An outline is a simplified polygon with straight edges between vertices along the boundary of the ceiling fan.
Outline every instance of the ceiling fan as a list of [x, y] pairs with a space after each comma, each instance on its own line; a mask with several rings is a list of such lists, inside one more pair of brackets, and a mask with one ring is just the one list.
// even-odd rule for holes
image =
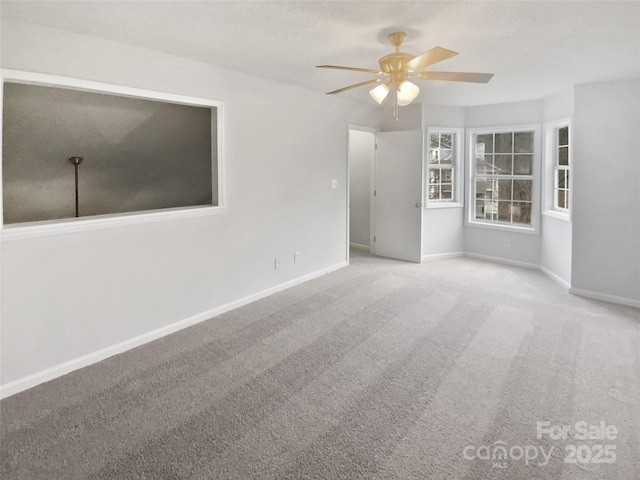
[[427, 67], [457, 55], [459, 53], [440, 47], [435, 47], [418, 56], [400, 52], [400, 48], [406, 39], [406, 32], [395, 32], [388, 36], [390, 42], [395, 47], [396, 51], [379, 59], [380, 70], [330, 65], [320, 65], [316, 68], [322, 68], [355, 71], [373, 74], [381, 77], [366, 81], [326, 93], [329, 94], [336, 94], [364, 86], [375, 84], [380, 84], [369, 92], [377, 103], [381, 104], [388, 94], [392, 86], [395, 93], [394, 114], [397, 119], [397, 106], [404, 106], [410, 104], [419, 94], [419, 87], [409, 80], [431, 80], [486, 83], [492, 78], [494, 74], [482, 73], [420, 71]]

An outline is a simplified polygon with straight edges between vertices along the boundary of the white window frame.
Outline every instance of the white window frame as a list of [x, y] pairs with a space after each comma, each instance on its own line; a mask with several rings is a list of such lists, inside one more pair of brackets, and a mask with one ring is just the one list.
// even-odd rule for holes
[[[540, 169], [541, 147], [541, 127], [538, 123], [529, 125], [497, 126], [467, 129], [467, 137], [466, 142], [467, 148], [466, 155], [467, 159], [466, 180], [467, 189], [465, 206], [466, 210], [465, 219], [465, 226], [539, 235], [540, 231], [540, 197], [541, 173]], [[515, 132], [522, 132], [530, 131], [534, 132], [532, 176], [523, 176], [523, 179], [532, 179], [532, 186], [531, 225], [525, 225], [509, 224], [475, 219], [475, 148], [475, 136], [485, 134], [491, 134]]]
[[[121, 226], [204, 216], [220, 215], [227, 213], [225, 175], [224, 130], [224, 102], [166, 93], [60, 76], [8, 69], [1, 69], [0, 74], [0, 112], [2, 106], [3, 84], [8, 82], [73, 89], [75, 90], [102, 93], [188, 105], [215, 107], [217, 114], [216, 130], [217, 148], [217, 167], [218, 205], [210, 206], [179, 207], [155, 210], [120, 213], [96, 216], [11, 224], [6, 225], [0, 219], [0, 236], [3, 242], [76, 232], [81, 232]], [[2, 182], [0, 182], [0, 215], [3, 215], [3, 202]], [[0, 150], [0, 179], [2, 176], [1, 148]], [[0, 114], [0, 140], [1, 142], [2, 118]]]
[[[463, 171], [464, 167], [463, 163], [464, 141], [464, 128], [440, 127], [428, 127], [424, 143], [424, 174], [425, 178], [424, 199], [424, 209], [449, 208], [463, 208]], [[452, 145], [453, 152], [451, 165], [452, 171], [452, 199], [448, 199], [430, 200], [429, 198], [430, 138], [431, 134], [453, 134], [455, 139]]]
[[[543, 215], [570, 222], [573, 202], [573, 174], [572, 170], [573, 164], [572, 123], [571, 117], [544, 123], [544, 206]], [[560, 208], [556, 204], [555, 188], [557, 181], [558, 160], [557, 153], [558, 131], [564, 127], [568, 127], [568, 135], [569, 159], [567, 168], [561, 168], [569, 172], [569, 184], [568, 188], [569, 202], [569, 209]]]

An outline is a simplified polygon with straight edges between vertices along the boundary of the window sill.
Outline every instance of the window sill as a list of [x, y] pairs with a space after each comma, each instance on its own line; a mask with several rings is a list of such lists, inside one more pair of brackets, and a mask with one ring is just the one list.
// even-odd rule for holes
[[538, 235], [539, 231], [536, 227], [532, 226], [523, 226], [523, 227], [511, 225], [503, 224], [478, 222], [476, 221], [465, 221], [465, 227], [474, 227], [488, 229], [493, 230], [506, 231], [514, 233], [520, 233], [532, 235]]
[[463, 208], [464, 204], [457, 202], [427, 202], [425, 206], [426, 211], [427, 210], [431, 209], [454, 208]]
[[82, 232], [132, 225], [137, 225], [147, 223], [225, 214], [228, 208], [221, 206], [197, 206], [195, 207], [186, 207], [145, 212], [133, 212], [121, 214], [74, 218], [6, 225], [2, 228], [0, 237], [3, 242], [20, 240], [71, 233]]
[[571, 218], [570, 214], [567, 213], [567, 214], [552, 210], [547, 210], [542, 213], [542, 215], [551, 218], [567, 222], [567, 223], [571, 223]]

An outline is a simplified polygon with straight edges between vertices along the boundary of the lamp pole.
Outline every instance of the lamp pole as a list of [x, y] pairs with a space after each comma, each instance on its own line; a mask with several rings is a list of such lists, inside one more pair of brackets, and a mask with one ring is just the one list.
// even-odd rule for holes
[[78, 183], [78, 167], [83, 162], [83, 157], [75, 156], [68, 159], [71, 164], [75, 166], [75, 216], [79, 218], [79, 204]]

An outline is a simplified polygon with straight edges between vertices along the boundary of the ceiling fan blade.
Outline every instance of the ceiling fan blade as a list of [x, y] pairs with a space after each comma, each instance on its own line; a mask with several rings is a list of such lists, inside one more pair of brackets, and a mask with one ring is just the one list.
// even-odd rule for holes
[[407, 66], [415, 71], [421, 70], [429, 66], [457, 55], [459, 53], [440, 47], [434, 47], [421, 55], [416, 57], [407, 63]]
[[332, 94], [342, 93], [342, 92], [364, 86], [381, 82], [385, 80], [384, 78], [377, 78], [379, 79], [375, 79], [363, 82], [349, 86], [333, 91], [327, 93], [327, 95]]
[[482, 83], [488, 83], [495, 74], [483, 73], [453, 72], [441, 72], [419, 72], [412, 75], [415, 78], [423, 80], [455, 81], [461, 82]]
[[360, 68], [356, 67], [350, 67], [330, 65], [320, 65], [315, 68], [323, 68], [343, 70], [354, 71], [374, 74], [379, 75], [386, 75], [386, 73], [378, 70]]

